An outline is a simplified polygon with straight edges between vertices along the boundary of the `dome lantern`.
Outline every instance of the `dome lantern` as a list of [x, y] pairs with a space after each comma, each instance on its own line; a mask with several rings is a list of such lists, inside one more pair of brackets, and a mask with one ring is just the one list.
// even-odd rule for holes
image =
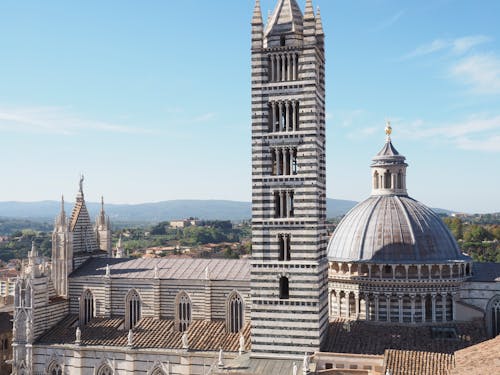
[[379, 153], [372, 159], [371, 170], [372, 168], [372, 196], [396, 195], [407, 196], [406, 181], [406, 169], [408, 165], [405, 162], [405, 157], [398, 152], [393, 145], [391, 139], [392, 129], [391, 124], [388, 120], [385, 130], [386, 136], [386, 143]]

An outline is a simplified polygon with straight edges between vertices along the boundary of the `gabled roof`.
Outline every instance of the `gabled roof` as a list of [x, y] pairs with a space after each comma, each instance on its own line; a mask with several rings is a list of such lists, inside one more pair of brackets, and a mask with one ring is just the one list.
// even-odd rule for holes
[[302, 32], [303, 28], [303, 17], [302, 12], [296, 1], [297, 0], [279, 0], [279, 1], [266, 27], [265, 36], [272, 34], [280, 34], [293, 32]]

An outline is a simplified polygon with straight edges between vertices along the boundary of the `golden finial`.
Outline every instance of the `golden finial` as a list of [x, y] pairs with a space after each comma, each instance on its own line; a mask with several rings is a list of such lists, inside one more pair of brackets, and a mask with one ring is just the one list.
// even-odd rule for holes
[[391, 137], [392, 131], [391, 122], [389, 121], [387, 121], [386, 128], [385, 127], [385, 132], [387, 136], [387, 139], [390, 140], [390, 135]]

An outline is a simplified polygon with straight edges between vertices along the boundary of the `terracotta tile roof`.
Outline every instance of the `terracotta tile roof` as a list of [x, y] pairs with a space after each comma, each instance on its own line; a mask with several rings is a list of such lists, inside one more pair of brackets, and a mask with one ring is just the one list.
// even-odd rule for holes
[[[224, 321], [200, 321], [192, 322], [187, 332], [190, 350], [203, 351], [217, 351], [221, 348], [225, 351], [237, 352], [239, 348], [239, 333], [228, 333]], [[160, 320], [148, 317], [141, 319], [133, 330], [134, 334], [134, 348], [182, 349], [182, 333], [175, 330], [173, 320]], [[127, 346], [128, 331], [123, 329], [124, 318], [113, 318], [109, 319], [95, 318], [87, 326], [81, 327], [81, 346], [118, 346], [123, 347]], [[73, 344], [75, 339], [75, 333], [79, 318], [75, 315], [68, 315], [57, 325], [38, 339], [38, 344]], [[250, 350], [250, 326], [248, 322], [242, 330], [247, 346], [246, 350]]]
[[250, 260], [211, 259], [194, 259], [190, 258], [184, 259], [175, 258], [145, 259], [112, 259], [94, 258], [85, 263], [78, 269], [71, 274], [71, 277], [96, 277], [100, 278], [105, 275], [106, 265], [110, 265], [110, 270], [111, 278], [152, 279], [155, 273], [155, 265], [158, 269], [159, 279], [198, 280], [205, 278], [205, 271], [208, 267], [209, 276], [211, 280], [237, 280], [246, 281], [250, 280]]
[[469, 375], [500, 374], [500, 335], [495, 338], [476, 345], [456, 352], [455, 355], [455, 360], [456, 368], [450, 372], [453, 375]]
[[443, 324], [442, 326], [455, 328], [458, 337], [454, 339], [437, 339], [432, 337], [431, 326], [414, 326], [378, 324], [373, 322], [355, 321], [348, 323], [342, 319], [337, 319], [330, 323], [329, 336], [324, 351], [328, 352], [362, 354], [371, 354], [382, 355], [388, 349], [445, 353], [452, 353], [457, 350], [476, 344], [485, 340], [487, 336], [482, 322]]
[[385, 373], [388, 369], [392, 375], [448, 375], [453, 365], [453, 354], [413, 351], [387, 350], [385, 353], [385, 362], [386, 366], [384, 370]]

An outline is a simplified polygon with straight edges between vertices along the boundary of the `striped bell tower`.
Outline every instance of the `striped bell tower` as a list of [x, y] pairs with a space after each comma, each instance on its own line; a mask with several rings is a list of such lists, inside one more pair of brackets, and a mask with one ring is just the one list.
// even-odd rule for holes
[[252, 23], [252, 232], [253, 243], [251, 279], [252, 297], [252, 352], [254, 356], [295, 356], [320, 350], [328, 325], [326, 234], [325, 109], [325, 73], [324, 37], [319, 8], [315, 15], [311, 0], [307, 0], [304, 15], [295, 0], [279, 0], [265, 27], [262, 19], [260, 3], [256, 0]]

